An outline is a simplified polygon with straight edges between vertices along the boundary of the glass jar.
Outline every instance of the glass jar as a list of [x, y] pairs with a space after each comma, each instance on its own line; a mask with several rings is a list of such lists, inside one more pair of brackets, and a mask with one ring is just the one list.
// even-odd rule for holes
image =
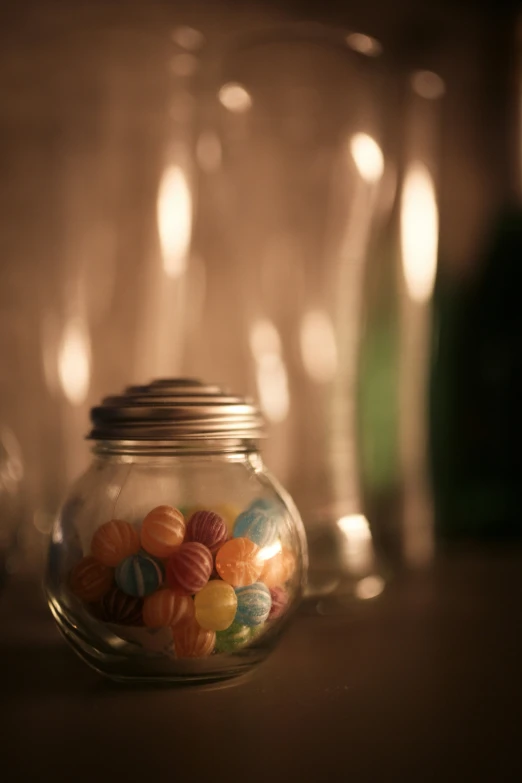
[[49, 606], [61, 632], [79, 655], [96, 670], [116, 680], [150, 680], [174, 682], [216, 680], [241, 674], [263, 660], [275, 645], [299, 601], [304, 588], [307, 560], [306, 542], [300, 517], [290, 497], [266, 470], [257, 447], [264, 428], [259, 411], [251, 402], [195, 380], [158, 380], [149, 385], [129, 387], [121, 396], [109, 397], [91, 411], [94, 461], [71, 489], [52, 531], [46, 584]]

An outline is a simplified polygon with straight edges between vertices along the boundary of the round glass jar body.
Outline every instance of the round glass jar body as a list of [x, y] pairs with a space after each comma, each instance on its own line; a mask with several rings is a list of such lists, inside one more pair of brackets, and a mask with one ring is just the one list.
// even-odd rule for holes
[[276, 643], [301, 598], [305, 580], [307, 556], [302, 523], [292, 501], [265, 469], [255, 445], [246, 443], [232, 451], [212, 451], [209, 444], [179, 448], [140, 443], [135, 450], [123, 442], [98, 441], [91, 466], [72, 488], [54, 527], [50, 547], [46, 586], [50, 608], [62, 633], [79, 655], [96, 670], [116, 680], [200, 681], [221, 679], [241, 674], [264, 659]]

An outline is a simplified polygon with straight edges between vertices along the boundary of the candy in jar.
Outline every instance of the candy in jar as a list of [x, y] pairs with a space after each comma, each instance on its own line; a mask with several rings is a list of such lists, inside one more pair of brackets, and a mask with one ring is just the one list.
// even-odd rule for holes
[[237, 600], [237, 611], [235, 619], [238, 623], [250, 626], [261, 625], [268, 617], [271, 606], [271, 596], [270, 591], [263, 583], [258, 582], [248, 586], [236, 588]]
[[215, 645], [216, 635], [214, 631], [202, 629], [195, 621], [186, 621], [173, 629], [173, 639], [175, 651], [178, 658], [191, 658], [206, 657], [212, 653]]
[[175, 593], [169, 588], [163, 588], [145, 598], [143, 605], [143, 620], [145, 625], [152, 628], [159, 627], [172, 627], [183, 621], [194, 617], [194, 610], [193, 599], [189, 596], [182, 596]]
[[199, 591], [207, 584], [213, 569], [213, 557], [208, 548], [197, 542], [189, 542], [180, 545], [171, 555], [167, 563], [166, 572], [167, 583], [172, 590], [182, 595], [191, 595]]
[[116, 581], [120, 589], [126, 594], [131, 596], [142, 597], [154, 592], [162, 584], [163, 578], [163, 573], [161, 565], [151, 557], [141, 554], [128, 557], [120, 564], [116, 570]]
[[238, 600], [234, 588], [230, 585], [220, 580], [211, 580], [194, 598], [196, 620], [202, 628], [209, 630], [222, 631], [228, 628], [234, 620], [236, 613]]
[[237, 517], [234, 527], [234, 538], [248, 538], [261, 548], [269, 546], [274, 543], [278, 535], [278, 523], [279, 521], [272, 508], [268, 509], [258, 504], [254, 503], [244, 512]]
[[140, 546], [140, 541], [138, 533], [128, 522], [117, 519], [113, 519], [99, 527], [93, 537], [91, 545], [91, 554], [101, 563], [107, 566], [115, 567], [128, 556], [138, 553]]
[[134, 626], [138, 626], [143, 625], [142, 611], [143, 603], [142, 599], [127, 595], [121, 591], [118, 587], [112, 587], [108, 593], [101, 598], [100, 605], [100, 612], [101, 618], [107, 622], [123, 625]]
[[227, 527], [222, 517], [213, 511], [202, 510], [194, 512], [188, 522], [185, 540], [198, 542], [206, 546], [212, 553], [216, 552], [227, 539], [228, 535]]
[[245, 646], [251, 640], [252, 629], [248, 626], [234, 622], [231, 626], [225, 630], [216, 633], [216, 639], [215, 648], [217, 653], [230, 652]]
[[107, 567], [91, 556], [86, 556], [75, 566], [70, 575], [69, 584], [72, 591], [78, 598], [88, 603], [98, 601], [108, 592], [113, 582], [113, 569]]
[[74, 483], [57, 518], [50, 539], [46, 585], [49, 607], [64, 637], [95, 670], [119, 681], [161, 683], [205, 682], [236, 676], [258, 665], [276, 645], [304, 590], [306, 569], [306, 542], [297, 510], [265, 468], [258, 446], [264, 433], [262, 416], [254, 402], [216, 386], [189, 379], [160, 379], [149, 384], [128, 386], [121, 394], [108, 394], [91, 412], [92, 461], [84, 474]]
[[256, 581], [264, 567], [264, 563], [259, 557], [259, 547], [248, 538], [232, 538], [221, 547], [216, 556], [216, 569], [223, 580], [236, 587], [248, 585]]
[[183, 541], [186, 528], [183, 514], [176, 508], [166, 505], [161, 505], [149, 512], [143, 521], [141, 529], [141, 544], [148, 553], [159, 558], [167, 558]]

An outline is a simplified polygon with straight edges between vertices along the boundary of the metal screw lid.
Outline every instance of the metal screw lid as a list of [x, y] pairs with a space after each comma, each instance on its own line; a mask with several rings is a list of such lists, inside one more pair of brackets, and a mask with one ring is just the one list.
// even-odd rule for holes
[[256, 440], [264, 436], [264, 421], [258, 408], [250, 399], [234, 395], [216, 385], [208, 385], [197, 379], [174, 378], [153, 380], [149, 385], [128, 386], [122, 394], [103, 398], [101, 405], [91, 408], [91, 419], [93, 426], [88, 438], [95, 440], [148, 441]]

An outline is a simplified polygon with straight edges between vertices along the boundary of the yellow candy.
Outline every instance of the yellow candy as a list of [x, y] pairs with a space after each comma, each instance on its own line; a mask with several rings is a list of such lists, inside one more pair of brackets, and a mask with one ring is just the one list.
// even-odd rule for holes
[[237, 606], [237, 597], [234, 588], [225, 582], [218, 580], [212, 580], [194, 597], [196, 619], [201, 628], [214, 631], [224, 631], [234, 622]]

